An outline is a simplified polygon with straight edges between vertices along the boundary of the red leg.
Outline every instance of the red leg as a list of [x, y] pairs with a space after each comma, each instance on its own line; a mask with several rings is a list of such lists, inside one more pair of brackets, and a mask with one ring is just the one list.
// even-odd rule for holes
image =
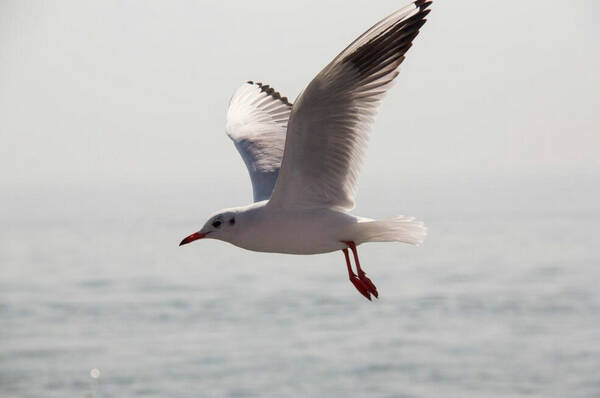
[[353, 271], [351, 267], [350, 259], [348, 249], [343, 249], [343, 251], [346, 261], [349, 277], [350, 280], [357, 290], [365, 297], [369, 300], [371, 300], [371, 297], [369, 293], [369, 289], [367, 285], [361, 280], [357, 276]]
[[365, 272], [361, 268], [357, 250], [355, 243], [351, 241], [342, 242], [349, 246], [353, 253], [354, 258], [357, 269], [358, 274], [358, 278], [368, 287], [369, 292], [378, 298], [378, 292], [376, 287], [371, 280], [367, 277]]

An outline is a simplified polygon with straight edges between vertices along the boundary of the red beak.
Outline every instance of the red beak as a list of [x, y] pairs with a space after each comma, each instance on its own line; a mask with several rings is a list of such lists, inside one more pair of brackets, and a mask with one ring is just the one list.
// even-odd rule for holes
[[190, 235], [184, 239], [183, 239], [179, 245], [180, 246], [190, 243], [196, 240], [204, 238], [207, 234], [205, 233], [198, 233], [198, 232]]

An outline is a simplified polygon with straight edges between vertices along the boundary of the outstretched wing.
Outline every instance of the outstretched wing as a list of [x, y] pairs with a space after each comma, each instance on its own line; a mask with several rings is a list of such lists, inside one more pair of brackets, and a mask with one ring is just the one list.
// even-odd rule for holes
[[249, 81], [236, 91], [230, 102], [227, 114], [226, 133], [233, 141], [247, 167], [253, 187], [253, 196], [255, 202], [269, 199], [278, 176], [284, 149], [287, 124], [292, 106], [287, 99], [265, 84]]
[[284, 155], [279, 177], [269, 205], [306, 208], [325, 207], [347, 210], [353, 208], [359, 170], [368, 139], [369, 131], [380, 102], [398, 74], [398, 68], [403, 61], [406, 53], [424, 23], [431, 1], [418, 0], [382, 20], [352, 43], [316, 76], [296, 101], [290, 117]]

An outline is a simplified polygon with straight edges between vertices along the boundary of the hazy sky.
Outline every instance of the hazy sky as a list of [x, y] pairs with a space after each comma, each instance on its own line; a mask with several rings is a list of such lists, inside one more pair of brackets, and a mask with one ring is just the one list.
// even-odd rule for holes
[[[0, 1], [0, 183], [20, 183], [193, 181], [217, 173], [234, 179], [246, 173], [241, 160], [224, 132], [226, 105], [237, 86], [250, 79], [268, 83], [293, 100], [315, 74], [356, 37], [380, 19], [409, 2], [393, 0], [371, 2], [323, 1], [284, 2], [280, 1], [224, 2], [182, 1]], [[599, 15], [600, 5], [594, 1], [505, 1], [439, 0], [402, 66], [398, 83], [385, 100], [374, 129], [363, 176], [383, 174], [438, 175], [457, 173], [468, 175], [597, 174], [600, 169], [600, 83], [599, 26], [594, 17]]]

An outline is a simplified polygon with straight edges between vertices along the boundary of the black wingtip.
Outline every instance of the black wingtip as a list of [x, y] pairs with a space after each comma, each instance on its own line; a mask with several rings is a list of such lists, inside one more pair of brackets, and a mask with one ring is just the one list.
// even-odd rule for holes
[[431, 0], [418, 0], [414, 2], [414, 4], [415, 6], [421, 8], [421, 10], [422, 10], [428, 7], [432, 4], [433, 1]]
[[427, 8], [432, 4], [432, 0], [417, 0], [411, 4], [416, 8], [409, 18], [401, 17], [393, 22], [384, 30], [347, 55], [341, 62], [351, 64], [357, 69], [360, 76], [366, 78], [377, 74], [379, 71], [392, 65], [398, 67], [403, 60], [406, 53], [412, 46], [412, 42], [418, 35], [421, 27], [425, 24], [427, 16], [431, 10]]
[[273, 98], [278, 100], [287, 105], [291, 107], [292, 105], [289, 101], [287, 97], [281, 96], [281, 94], [274, 89], [267, 85], [260, 82], [255, 82], [251, 80], [250, 80], [245, 83], [252, 85], [255, 85], [261, 89], [261, 92], [265, 92], [265, 93]]

